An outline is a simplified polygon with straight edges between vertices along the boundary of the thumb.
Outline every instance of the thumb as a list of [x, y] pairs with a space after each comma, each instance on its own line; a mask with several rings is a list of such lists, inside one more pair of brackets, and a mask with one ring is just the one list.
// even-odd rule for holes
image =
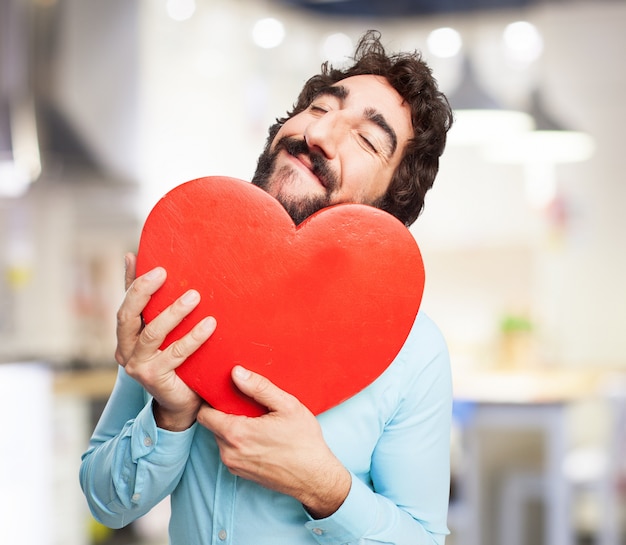
[[282, 390], [275, 385], [268, 379], [241, 366], [238, 365], [233, 368], [231, 375], [235, 384], [240, 391], [250, 397], [270, 411], [276, 411], [284, 408], [289, 401], [294, 397]]

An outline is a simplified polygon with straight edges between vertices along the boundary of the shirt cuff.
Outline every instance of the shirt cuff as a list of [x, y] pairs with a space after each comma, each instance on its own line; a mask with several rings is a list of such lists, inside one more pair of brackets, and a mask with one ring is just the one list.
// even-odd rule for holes
[[304, 525], [310, 531], [315, 540], [322, 545], [327, 545], [339, 543], [349, 543], [356, 542], [369, 532], [371, 504], [374, 492], [351, 472], [352, 480], [350, 492], [343, 503], [337, 511], [327, 518], [315, 520], [308, 515], [311, 520]]
[[189, 428], [183, 431], [175, 432], [158, 428], [154, 416], [152, 408], [152, 398], [135, 418], [131, 439], [131, 454], [133, 462], [150, 455], [153, 462], [157, 463], [162, 457], [164, 462], [173, 457], [176, 458], [189, 451], [194, 436], [197, 423], [195, 423]]

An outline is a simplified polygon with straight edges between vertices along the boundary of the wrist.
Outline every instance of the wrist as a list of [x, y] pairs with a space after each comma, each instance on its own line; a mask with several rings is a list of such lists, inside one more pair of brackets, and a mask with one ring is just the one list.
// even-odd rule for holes
[[162, 406], [153, 398], [152, 405], [152, 411], [157, 427], [164, 430], [176, 432], [184, 431], [192, 426], [196, 420], [197, 410], [195, 413], [191, 413], [183, 411], [172, 411], [167, 409]]
[[341, 468], [337, 473], [333, 480], [325, 490], [318, 488], [313, 496], [303, 503], [303, 506], [312, 518], [317, 520], [329, 517], [337, 511], [344, 502], [350, 492], [352, 481], [351, 475], [345, 467], [341, 466]]

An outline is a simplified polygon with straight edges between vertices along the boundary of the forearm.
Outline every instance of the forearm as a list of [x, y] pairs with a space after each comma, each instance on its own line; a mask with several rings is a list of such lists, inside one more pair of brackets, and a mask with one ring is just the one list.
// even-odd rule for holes
[[83, 456], [79, 476], [81, 486], [94, 516], [107, 526], [122, 527], [146, 512], [162, 498], [168, 494], [178, 481], [187, 459], [194, 432], [194, 427], [180, 434], [158, 430], [152, 413], [151, 400], [140, 385], [127, 375], [121, 366], [113, 392], [91, 438], [89, 448]]
[[325, 468], [322, 473], [323, 482], [318, 482], [316, 486], [303, 494], [301, 501], [307, 512], [312, 518], [317, 519], [327, 518], [339, 510], [349, 494], [351, 487], [352, 476], [349, 472], [339, 461], [335, 459], [334, 468]]
[[396, 545], [443, 545], [446, 534], [431, 532], [423, 522], [415, 518], [387, 498], [374, 492], [354, 475], [352, 475], [352, 486], [349, 494], [339, 509], [330, 517], [323, 519], [313, 519], [305, 525], [319, 544], [324, 545], [353, 544], [371, 544], [392, 543]]
[[80, 470], [80, 483], [94, 517], [108, 527], [123, 527], [144, 514], [165, 497], [171, 493], [180, 479], [186, 463], [191, 442], [195, 431], [194, 427], [180, 433], [175, 433], [157, 429], [151, 414], [151, 408], [148, 404], [135, 420], [128, 422], [118, 435], [103, 443], [91, 447], [84, 455]]
[[447, 513], [449, 489], [449, 451], [452, 392], [447, 353], [434, 328], [427, 320], [422, 320], [406, 348], [408, 355], [400, 358], [373, 384], [343, 404], [318, 417], [331, 450], [352, 474], [352, 486], [349, 494], [337, 512], [325, 519], [310, 521], [307, 525], [317, 541], [323, 545], [350, 543], [389, 543], [417, 545], [442, 545], [447, 534]]

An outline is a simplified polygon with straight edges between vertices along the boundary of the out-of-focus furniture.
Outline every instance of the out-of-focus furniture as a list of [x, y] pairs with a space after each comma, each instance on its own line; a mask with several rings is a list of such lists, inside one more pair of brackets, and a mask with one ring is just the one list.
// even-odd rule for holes
[[[484, 372], [455, 377], [455, 402], [470, 406], [463, 423], [463, 447], [464, 451], [463, 472], [460, 478], [460, 502], [463, 507], [465, 525], [458, 533], [457, 545], [487, 545], [492, 541], [501, 541], [498, 545], [520, 543], [524, 521], [519, 510], [494, 510], [493, 505], [501, 505], [502, 497], [495, 498], [489, 494], [499, 494], [487, 487], [487, 470], [485, 462], [489, 454], [482, 435], [486, 432], [522, 432], [532, 430], [540, 432], [543, 439], [543, 461], [540, 473], [530, 479], [525, 467], [519, 474], [519, 468], [513, 467], [502, 477], [499, 488], [508, 495], [509, 506], [522, 502], [523, 497], [541, 492], [545, 512], [544, 541], [545, 545], [574, 545], [575, 539], [571, 515], [572, 489], [563, 470], [564, 462], [568, 454], [567, 417], [571, 404], [596, 395], [599, 374], [595, 372], [564, 370], [537, 370], [527, 372]], [[501, 516], [505, 522], [500, 526], [496, 524], [495, 535], [488, 535], [488, 526]]]
[[[626, 483], [626, 375], [618, 374], [609, 374], [601, 380], [598, 386], [598, 394], [608, 410], [608, 436], [606, 442], [598, 442], [573, 447], [566, 452], [561, 469], [568, 487], [569, 496], [573, 502], [583, 492], [592, 495], [595, 502], [597, 517], [593, 531], [594, 542], [600, 545], [619, 545], [621, 541], [620, 506], [623, 499]], [[528, 520], [525, 514], [530, 501], [546, 502], [550, 495], [549, 483], [540, 472], [533, 471], [516, 471], [507, 476], [502, 486], [499, 540], [510, 545], [524, 545]]]

